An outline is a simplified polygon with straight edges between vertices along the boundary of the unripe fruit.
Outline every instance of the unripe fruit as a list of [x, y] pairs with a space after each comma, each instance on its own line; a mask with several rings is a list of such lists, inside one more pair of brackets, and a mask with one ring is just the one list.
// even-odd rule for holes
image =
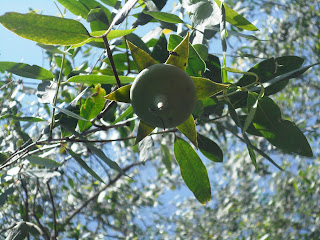
[[141, 71], [134, 81], [130, 90], [130, 97], [133, 109], [136, 114], [142, 121], [151, 126], [165, 128], [173, 128], [183, 123], [191, 114], [197, 101], [196, 90], [194, 83], [190, 76], [184, 71], [177, 67], [169, 64], [155, 64]]

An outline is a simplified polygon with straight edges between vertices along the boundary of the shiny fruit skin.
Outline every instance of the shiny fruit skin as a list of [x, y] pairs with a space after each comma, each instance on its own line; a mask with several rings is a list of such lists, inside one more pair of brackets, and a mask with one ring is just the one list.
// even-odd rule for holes
[[192, 79], [186, 72], [175, 66], [168, 64], [155, 64], [141, 71], [134, 81], [130, 90], [130, 97], [133, 109], [136, 114], [142, 121], [151, 126], [165, 128], [173, 128], [183, 123], [191, 114], [195, 106], [197, 100], [196, 93], [196, 89]]

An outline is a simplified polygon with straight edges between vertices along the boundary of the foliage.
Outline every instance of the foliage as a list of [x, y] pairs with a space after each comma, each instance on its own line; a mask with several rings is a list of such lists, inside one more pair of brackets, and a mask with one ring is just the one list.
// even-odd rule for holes
[[[317, 205], [317, 168], [307, 167], [294, 177], [287, 172], [270, 175], [260, 155], [277, 168], [286, 170], [292, 165], [288, 162], [282, 166], [270, 157], [268, 149], [276, 148], [278, 152], [309, 157], [319, 152], [311, 146], [287, 105], [284, 114], [280, 108], [290, 98], [286, 89], [296, 89], [295, 78], [303, 78], [302, 74], [320, 62], [314, 58], [303, 65], [304, 59], [293, 54], [305, 53], [293, 51], [298, 47], [271, 34], [272, 41], [262, 41], [263, 36], [249, 35], [244, 30], [257, 32], [258, 28], [224, 1], [179, 1], [171, 14], [160, 10], [171, 1], [146, 1], [128, 0], [123, 6], [120, 1], [82, 1], [58, 0], [60, 4], [81, 20], [66, 19], [61, 13], [60, 17], [46, 16], [32, 12], [24, 14], [10, 12], [0, 16], [0, 23], [9, 30], [20, 36], [34, 41], [45, 50], [51, 67], [49, 71], [39, 66], [4, 61], [0, 62], [1, 80], [0, 120], [1, 124], [0, 139], [0, 212], [1, 234], [13, 240], [16, 233], [28, 237], [50, 239], [99, 239], [103, 238], [136, 239], [146, 237], [155, 238], [173, 236], [165, 225], [172, 222], [176, 229], [177, 239], [199, 239], [226, 236], [230, 238], [293, 238], [298, 234], [302, 237], [319, 237], [319, 231], [307, 225], [319, 224], [319, 214], [312, 211]], [[175, 65], [191, 76], [197, 90], [197, 105], [188, 119], [176, 128], [156, 129], [137, 119], [130, 104], [129, 92], [135, 76], [144, 69], [159, 62]], [[156, 207], [165, 208], [168, 201], [160, 202], [161, 195], [183, 186], [182, 180], [195, 196], [182, 204], [184, 212], [171, 218], [147, 211]], [[231, 63], [227, 55], [228, 40], [234, 38], [245, 39], [245, 46], [239, 46], [241, 58], [237, 58]], [[221, 65], [218, 55], [209, 52], [210, 43], [214, 40], [221, 41], [222, 51]], [[221, 184], [212, 173], [212, 169], [220, 170], [216, 163], [224, 161], [225, 168], [220, 177], [228, 180]], [[257, 183], [258, 173], [269, 182], [276, 193], [266, 191]], [[101, 48], [101, 54], [94, 65], [88, 63], [93, 51]], [[247, 56], [259, 61], [244, 67], [237, 64]], [[36, 89], [27, 86], [25, 78], [41, 80]], [[297, 198], [300, 203], [297, 215], [291, 215]], [[35, 105], [28, 107], [22, 99], [25, 95]], [[150, 224], [142, 220], [141, 215], [150, 215]], [[136, 33], [138, 27], [146, 35], [141, 39]], [[78, 57], [85, 62], [79, 66], [73, 64]], [[311, 198], [315, 207], [306, 213]], [[253, 8], [254, 1], [248, 1], [247, 8]], [[308, 12], [314, 17], [316, 7]], [[267, 15], [272, 18], [271, 9], [267, 8]], [[283, 204], [283, 193], [289, 199]], [[195, 198], [206, 206], [198, 206]], [[319, 43], [314, 43], [315, 50], [319, 50]], [[289, 16], [295, 14], [290, 6]], [[249, 47], [248, 39], [256, 45]], [[138, 14], [132, 14], [134, 8], [138, 9]], [[250, 158], [254, 168], [248, 162], [246, 156]], [[214, 204], [207, 203], [214, 196]], [[313, 219], [306, 222], [308, 216]]]

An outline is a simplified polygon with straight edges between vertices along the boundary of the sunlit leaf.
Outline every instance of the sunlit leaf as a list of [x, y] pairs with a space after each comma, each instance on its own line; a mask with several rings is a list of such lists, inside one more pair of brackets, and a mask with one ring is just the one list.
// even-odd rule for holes
[[[253, 31], [257, 31], [260, 29], [258, 29], [251, 23], [245, 18], [236, 12], [224, 3], [225, 10], [226, 14], [226, 21], [235, 26], [242, 29]], [[215, 0], [219, 7], [221, 5], [221, 1], [219, 0]]]
[[[186, 72], [191, 76], [202, 76], [202, 74], [206, 69], [206, 65], [205, 63], [197, 52], [191, 44], [189, 42], [189, 56], [187, 61]], [[169, 38], [168, 46], [168, 50], [171, 51], [171, 55], [176, 55], [174, 49], [184, 40], [181, 36], [173, 34], [171, 34]]]
[[54, 99], [55, 93], [56, 95], [57, 84], [56, 82], [48, 81], [44, 81], [38, 85], [36, 94], [40, 103], [50, 103], [52, 104]]
[[[108, 75], [100, 75], [91, 74], [87, 75], [77, 75], [72, 77], [67, 80], [67, 82], [71, 82], [89, 84], [116, 84], [116, 81], [114, 76]], [[132, 77], [123, 76], [119, 76], [119, 78], [122, 84], [132, 83], [134, 80], [134, 78]]]
[[54, 78], [53, 73], [41, 67], [34, 65], [24, 64], [26, 63], [7, 62], [1, 61], [0, 64], [0, 70], [2, 71], [6, 71], [15, 74], [19, 76], [24, 77], [35, 79], [46, 80], [52, 79]]
[[80, 112], [80, 116], [90, 121], [83, 121], [81, 120], [78, 121], [79, 131], [81, 132], [88, 129], [93, 124], [91, 124], [90, 120], [95, 117], [100, 113], [104, 106], [105, 101], [106, 101], [104, 97], [105, 97], [106, 93], [104, 89], [99, 84], [95, 87], [94, 92], [91, 96], [86, 99], [85, 103], [81, 105]]
[[156, 60], [155, 60], [146, 52], [139, 48], [135, 45], [128, 41], [127, 41], [130, 51], [134, 61], [139, 72], [146, 68], [151, 66], [152, 65], [157, 64]]
[[[166, 62], [166, 64], [169, 64], [174, 65], [181, 69], [185, 71], [188, 63], [189, 53], [189, 34], [188, 32], [184, 39], [180, 42], [178, 46], [177, 46], [172, 50], [172, 54], [169, 57]], [[169, 41], [170, 43], [170, 38]]]
[[159, 20], [171, 23], [183, 23], [183, 22], [177, 15], [169, 13], [164, 12], [150, 11], [145, 11], [143, 12]]
[[[135, 27], [134, 29], [122, 30], [111, 30], [107, 36], [107, 40], [109, 40], [109, 41], [113, 39], [128, 35], [129, 34], [136, 30]], [[76, 48], [84, 45], [84, 44], [92, 42], [92, 41], [97, 42], [103, 43], [103, 39], [101, 38], [88, 38], [88, 39], [80, 43], [72, 45], [72, 48]], [[98, 37], [104, 34], [107, 31], [93, 31], [95, 32], [91, 32], [90, 35], [93, 36]]]
[[13, 119], [19, 121], [35, 122], [39, 122], [46, 121], [46, 120], [40, 118], [34, 117], [24, 117], [13, 115], [8, 114], [0, 116], [0, 120], [6, 119], [10, 118], [8, 119]]
[[187, 186], [193, 193], [196, 198], [199, 202], [204, 204], [211, 199], [211, 189], [209, 180], [207, 170], [200, 158], [191, 146], [191, 145], [182, 139], [176, 138], [174, 145], [174, 154], [177, 161], [180, 167], [181, 174], [183, 179]]
[[120, 102], [130, 103], [131, 102], [130, 98], [130, 94], [131, 84], [118, 88], [117, 90], [116, 90], [105, 96], [106, 99], [115, 101]]
[[197, 91], [197, 96], [198, 100], [200, 100], [214, 95], [222, 91], [230, 86], [229, 84], [222, 84], [214, 82], [209, 79], [200, 77], [191, 77], [196, 87]]
[[88, 39], [89, 35], [86, 29], [80, 22], [70, 19], [56, 17], [52, 16], [40, 15], [32, 13], [22, 14], [13, 12], [9, 12], [4, 14], [5, 15], [0, 16], [0, 23], [5, 27], [11, 31], [15, 33], [21, 37], [25, 38], [41, 43], [45, 44], [70, 45], [80, 43]]

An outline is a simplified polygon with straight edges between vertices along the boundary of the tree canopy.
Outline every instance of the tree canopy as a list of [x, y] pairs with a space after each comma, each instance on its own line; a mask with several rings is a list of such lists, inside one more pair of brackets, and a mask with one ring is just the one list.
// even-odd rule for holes
[[[320, 238], [319, 189], [319, 66], [320, 60], [319, 3], [298, 1], [192, 1], [186, 0], [174, 1], [58, 0], [57, 7], [58, 16], [48, 16], [31, 9], [28, 13], [7, 12], [0, 17], [0, 22], [5, 28], [19, 36], [34, 41], [44, 52], [47, 67], [18, 62], [0, 61], [0, 236], [7, 239], [259, 239], [316, 239]], [[137, 79], [148, 70], [152, 74], [154, 66], [167, 66], [178, 76], [188, 76], [191, 82], [173, 80], [141, 87], [136, 98], [132, 93], [138, 87]], [[196, 92], [194, 102], [188, 92], [193, 86]], [[170, 76], [164, 70], [157, 75]]]

